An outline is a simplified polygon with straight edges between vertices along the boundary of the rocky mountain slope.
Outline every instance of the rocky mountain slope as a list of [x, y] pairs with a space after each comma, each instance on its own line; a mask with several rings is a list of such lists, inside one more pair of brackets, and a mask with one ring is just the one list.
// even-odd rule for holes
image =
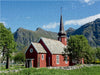
[[[35, 42], [39, 40], [40, 37], [44, 37], [53, 39], [57, 39], [57, 33], [43, 30], [44, 29], [38, 28], [37, 27], [36, 31], [27, 30], [22, 28], [21, 28], [17, 29], [17, 30], [14, 34], [14, 38], [17, 43], [17, 48], [18, 50], [22, 50], [25, 46], [28, 46], [31, 42]], [[69, 37], [71, 35], [83, 35], [87, 38], [89, 43], [92, 47], [96, 47], [100, 46], [100, 19], [96, 19], [95, 21], [88, 23], [75, 30], [76, 29], [70, 28], [67, 30], [66, 29], [67, 37]]]
[[100, 46], [100, 18], [99, 18], [94, 21], [86, 24], [82, 26], [76, 30], [72, 32], [71, 31], [71, 35], [83, 35], [87, 38], [89, 43], [92, 47], [96, 47]]
[[72, 33], [76, 30], [72, 28], [70, 28], [66, 30], [67, 37], [70, 37], [68, 36], [72, 35]]
[[43, 30], [44, 29], [38, 28], [37, 27], [36, 31], [27, 30], [22, 28], [21, 28], [17, 29], [17, 30], [14, 34], [14, 38], [17, 43], [17, 48], [18, 50], [22, 50], [22, 47], [23, 49], [26, 45], [27, 46], [32, 42], [37, 42], [38, 41], [40, 37], [44, 37], [53, 39], [57, 39], [57, 33]]

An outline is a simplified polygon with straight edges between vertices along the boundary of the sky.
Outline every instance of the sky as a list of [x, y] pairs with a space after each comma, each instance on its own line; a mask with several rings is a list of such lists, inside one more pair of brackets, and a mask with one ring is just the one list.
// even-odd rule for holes
[[38, 27], [39, 27], [45, 30], [54, 32], [58, 32], [59, 30], [59, 24], [60, 20], [61, 10], [60, 8], [62, 7], [62, 13], [63, 17], [64, 29], [66, 30], [70, 27], [76, 29], [85, 24], [89, 22], [93, 21], [98, 18], [100, 18], [100, 0], [0, 0], [0, 22], [3, 23], [4, 23], [5, 27], [9, 28], [10, 27], [12, 32], [14, 33], [17, 29], [21, 27], [22, 28], [35, 31]]

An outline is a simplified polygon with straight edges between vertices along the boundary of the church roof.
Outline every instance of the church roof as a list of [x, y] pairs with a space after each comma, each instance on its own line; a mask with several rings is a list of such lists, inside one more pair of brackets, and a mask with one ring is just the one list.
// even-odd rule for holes
[[45, 44], [51, 53], [52, 54], [62, 54], [64, 51], [65, 45], [60, 42], [61, 41], [50, 39], [41, 37], [42, 40]]
[[33, 47], [36, 49], [37, 53], [46, 53], [45, 49], [43, 47], [40, 43], [34, 43], [32, 42]]

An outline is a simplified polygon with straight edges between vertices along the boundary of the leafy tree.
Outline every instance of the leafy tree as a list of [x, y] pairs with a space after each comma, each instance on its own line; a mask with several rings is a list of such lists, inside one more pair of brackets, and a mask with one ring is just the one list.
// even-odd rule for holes
[[0, 44], [1, 42], [0, 46], [2, 47], [3, 56], [7, 57], [6, 58], [6, 69], [10, 68], [9, 67], [9, 62], [11, 54], [16, 50], [16, 44], [14, 40], [13, 34], [11, 32], [10, 28], [8, 29], [5, 28], [3, 24], [0, 24]]
[[16, 53], [14, 57], [14, 61], [17, 63], [24, 63], [25, 59], [25, 52], [27, 48], [27, 46], [23, 48], [24, 49]]
[[100, 61], [100, 48], [98, 47], [96, 52], [96, 56]]
[[68, 54], [70, 59], [72, 59], [70, 61], [74, 60], [78, 63], [80, 63], [79, 60], [83, 58], [85, 59], [83, 60], [87, 63], [89, 63], [91, 61], [93, 61], [91, 60], [95, 57], [91, 55], [94, 54], [94, 53], [91, 47], [89, 46], [88, 41], [83, 35], [76, 35], [74, 36], [70, 36], [70, 39], [68, 41], [68, 46], [63, 50], [65, 51], [64, 56], [65, 58], [66, 52]]
[[15, 64], [16, 63], [24, 63], [25, 59], [25, 54], [21, 52], [20, 52], [16, 53], [16, 55], [14, 57]]

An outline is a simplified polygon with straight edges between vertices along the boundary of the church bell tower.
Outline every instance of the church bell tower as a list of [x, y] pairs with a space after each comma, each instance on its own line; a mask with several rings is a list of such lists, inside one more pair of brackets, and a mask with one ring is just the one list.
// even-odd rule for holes
[[62, 14], [61, 12], [60, 22], [60, 26], [58, 36], [58, 40], [60, 41], [65, 45], [67, 45], [67, 41], [66, 32], [64, 30], [63, 19], [62, 18]]

